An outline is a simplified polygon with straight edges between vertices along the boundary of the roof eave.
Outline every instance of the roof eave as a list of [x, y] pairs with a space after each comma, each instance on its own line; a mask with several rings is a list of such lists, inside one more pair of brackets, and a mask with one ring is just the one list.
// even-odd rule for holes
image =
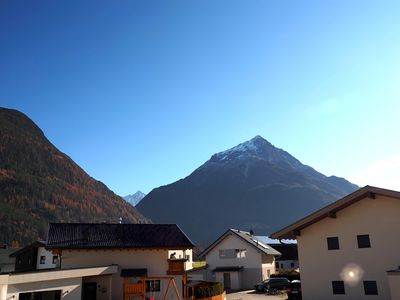
[[305, 228], [325, 218], [333, 216], [337, 212], [353, 204], [358, 201], [367, 197], [375, 198], [375, 194], [391, 197], [398, 198], [400, 199], [400, 192], [380, 188], [367, 185], [344, 197], [332, 203], [288, 226], [270, 235], [271, 238], [278, 239], [296, 239], [296, 237], [300, 235], [300, 231]]

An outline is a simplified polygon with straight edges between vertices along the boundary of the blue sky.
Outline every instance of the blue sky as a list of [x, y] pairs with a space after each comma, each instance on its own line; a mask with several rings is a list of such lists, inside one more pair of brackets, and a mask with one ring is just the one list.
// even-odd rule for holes
[[0, 106], [21, 110], [34, 120], [57, 147], [66, 153], [95, 178], [102, 181], [118, 194], [125, 195], [139, 189], [147, 193], [154, 187], [170, 183], [187, 175], [216, 152], [229, 148], [258, 134], [324, 174], [342, 176], [360, 185], [371, 184], [397, 189], [400, 164], [399, 114], [400, 110], [400, 22], [398, 16], [400, 1], [351, 1], [347, 0], [305, 1], [221, 1], [215, 0], [151, 1], [0, 1]]

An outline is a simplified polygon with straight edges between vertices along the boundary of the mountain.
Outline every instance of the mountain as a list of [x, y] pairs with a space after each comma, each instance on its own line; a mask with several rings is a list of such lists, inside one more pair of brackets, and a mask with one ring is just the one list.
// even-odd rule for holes
[[137, 210], [107, 188], [103, 183], [92, 178], [71, 159], [52, 145], [38, 126], [25, 115], [15, 110], [0, 108], [0, 243], [10, 243], [17, 240], [22, 245], [38, 239], [45, 239], [48, 226], [48, 222], [118, 222], [120, 216], [126, 222], [149, 222]]
[[194, 241], [204, 246], [215, 239], [228, 228], [251, 229], [259, 235], [266, 235], [347, 194], [357, 189], [357, 186], [342, 178], [332, 176], [328, 177], [305, 165], [287, 152], [277, 148], [260, 136], [256, 137], [233, 148], [213, 155], [210, 159], [188, 176], [171, 184], [154, 189], [136, 206], [138, 210], [156, 222], [165, 223], [177, 223]]
[[123, 199], [133, 206], [135, 206], [147, 195], [140, 191], [137, 191], [136, 193], [128, 195], [123, 197]]

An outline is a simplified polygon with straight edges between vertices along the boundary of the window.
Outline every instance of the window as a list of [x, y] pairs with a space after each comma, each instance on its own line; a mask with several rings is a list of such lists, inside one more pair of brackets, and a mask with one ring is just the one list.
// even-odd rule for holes
[[46, 258], [46, 256], [40, 256], [40, 264], [45, 264]]
[[160, 290], [160, 280], [146, 280], [146, 292], [159, 292]]
[[365, 295], [378, 295], [378, 292], [377, 285], [376, 281], [365, 281], [363, 282], [364, 286], [364, 289]]
[[246, 249], [235, 249], [236, 254], [236, 258], [245, 258], [246, 256]]
[[363, 235], [357, 235], [358, 247], [359, 248], [369, 248], [371, 247], [369, 235], [367, 234]]
[[275, 265], [276, 269], [279, 269], [279, 262], [275, 262]]
[[290, 264], [292, 269], [293, 267], [294, 269], [294, 263], [293, 262]]
[[59, 258], [56, 254], [56, 256], [53, 256], [52, 264], [53, 263], [54, 264], [58, 264], [59, 260]]
[[332, 288], [333, 294], [345, 294], [344, 282], [342, 281], [332, 281]]
[[222, 259], [231, 259], [236, 258], [236, 250], [234, 249], [223, 249], [219, 250], [219, 257]]
[[282, 270], [284, 267], [283, 263], [282, 262], [280, 267], [281, 267]]
[[339, 249], [339, 241], [338, 237], [329, 237], [328, 236], [327, 241], [328, 250], [335, 250]]

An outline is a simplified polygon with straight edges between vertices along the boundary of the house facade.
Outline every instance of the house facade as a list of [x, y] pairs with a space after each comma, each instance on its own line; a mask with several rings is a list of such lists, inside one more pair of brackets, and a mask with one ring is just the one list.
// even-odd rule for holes
[[184, 265], [185, 271], [190, 270], [193, 268], [193, 251], [192, 249], [182, 250], [172, 249], [174, 250], [169, 250], [168, 255], [169, 258], [176, 259], [185, 259], [185, 261]]
[[6, 273], [13, 272], [15, 269], [15, 257], [10, 257], [10, 253], [11, 254], [19, 249], [17, 248], [10, 248], [4, 245], [0, 245], [0, 274], [2, 273]]
[[50, 225], [46, 247], [53, 255], [58, 257], [56, 268], [52, 270], [38, 270], [26, 273], [16, 273], [0, 276], [0, 285], [1, 289], [0, 300], [11, 299], [19, 300], [42, 298], [53, 300], [65, 299], [70, 300], [102, 300], [121, 299], [119, 300], [153, 298], [182, 299], [184, 295], [183, 288], [186, 279], [184, 267], [185, 259], [170, 259], [168, 254], [171, 249], [186, 251], [192, 249], [193, 245], [184, 233], [175, 224], [65, 224], [55, 223]]
[[15, 272], [25, 272], [37, 270], [48, 269], [54, 269], [58, 262], [58, 255], [54, 255], [49, 251], [45, 247], [45, 242], [41, 241], [37, 241], [17, 251], [13, 252], [9, 257], [14, 258], [15, 262]]
[[249, 232], [233, 229], [229, 229], [205, 250], [199, 255], [206, 260], [207, 269], [202, 271], [205, 274], [206, 280], [221, 282], [227, 290], [252, 289], [257, 283], [270, 277], [270, 275], [275, 273], [275, 257], [280, 255], [280, 253], [268, 245], [264, 244]]
[[255, 237], [265, 244], [267, 244], [282, 254], [275, 258], [276, 271], [287, 271], [292, 270], [299, 271], [299, 266], [297, 246], [297, 242], [294, 240], [280, 240], [268, 238], [267, 236], [258, 236]]
[[287, 227], [271, 235], [272, 238], [296, 238], [298, 243], [298, 249], [303, 296], [304, 300], [331, 299], [369, 299], [394, 300], [400, 298], [390, 293], [399, 293], [400, 279], [399, 272], [395, 270], [400, 264], [399, 253], [400, 243], [397, 237], [400, 236], [400, 192], [366, 186]]

